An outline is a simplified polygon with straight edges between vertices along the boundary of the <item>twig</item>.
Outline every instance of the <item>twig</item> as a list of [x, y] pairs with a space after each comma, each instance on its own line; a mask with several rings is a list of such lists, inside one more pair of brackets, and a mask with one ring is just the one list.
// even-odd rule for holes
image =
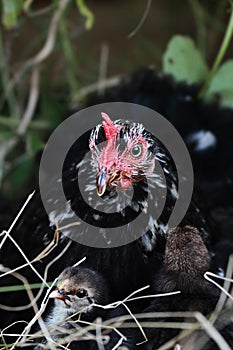
[[190, 335], [195, 329], [193, 330], [182, 330], [178, 335], [174, 337], [164, 344], [162, 345], [158, 348], [155, 350], [166, 350], [170, 349], [174, 346], [176, 345], [177, 341], [179, 341], [183, 339], [187, 336], [191, 336]]
[[[94, 306], [106, 309], [110, 308], [114, 308], [121, 304], [125, 307], [129, 314], [130, 319], [133, 319], [141, 331], [145, 339], [147, 339], [141, 325], [137, 319], [137, 316], [133, 315], [131, 311], [128, 307], [129, 306], [125, 305], [124, 301], [130, 301], [130, 297], [143, 290], [149, 287], [147, 286], [146, 286], [132, 293], [126, 298], [122, 301], [117, 302], [103, 306], [104, 305], [98, 305], [94, 303], [93, 306]], [[108, 324], [107, 324], [104, 322], [101, 326], [97, 323], [91, 323], [78, 319], [80, 320], [76, 321], [84, 324], [91, 325], [97, 327], [97, 326], [104, 329], [108, 329], [115, 330], [119, 334], [122, 339], [120, 339], [119, 344], [126, 338], [120, 333], [119, 332], [116, 327], [113, 327], [108, 325], [111, 321], [108, 320]], [[66, 337], [65, 340], [63, 337], [62, 342], [63, 344], [72, 339], [70, 339]], [[72, 315], [72, 316], [67, 317], [65, 321], [68, 322], [70, 318], [71, 319], [76, 315]], [[79, 338], [83, 332], [85, 332], [89, 331], [89, 328], [84, 330], [80, 333], [79, 331]], [[188, 327], [185, 324], [184, 327]], [[119, 325], [119, 320], [117, 322]], [[74, 341], [73, 337], [72, 340]], [[119, 326], [120, 325], [116, 326], [119, 327]]]
[[135, 322], [143, 336], [144, 340], [144, 341], [141, 342], [137, 344], [137, 345], [145, 343], [148, 340], [144, 331], [141, 325], [136, 316], [132, 313], [130, 309], [125, 303], [130, 301], [137, 300], [145, 298], [158, 297], [172, 295], [180, 293], [180, 291], [167, 293], [153, 295], [143, 296], [132, 298], [130, 297], [140, 292], [143, 290], [147, 289], [149, 286], [149, 285], [146, 286], [141, 288], [137, 290], [132, 293], [122, 301], [118, 301], [104, 306], [95, 304], [95, 303], [92, 305], [105, 309], [112, 308], [116, 308], [120, 305], [123, 305], [129, 314]]
[[[13, 275], [13, 276], [23, 282], [24, 288], [28, 294], [29, 295], [30, 303], [25, 306], [11, 306], [0, 304], [0, 309], [1, 309], [14, 312], [20, 311], [33, 307], [33, 306], [36, 302], [38, 299], [38, 297], [34, 297], [32, 293], [31, 288], [27, 288], [29, 287], [29, 284], [25, 277], [18, 273], [5, 267], [1, 266], [1, 271], [7, 271], [9, 275], [10, 274]], [[43, 288], [42, 285], [41, 288]]]
[[113, 350], [115, 350], [119, 348], [119, 347], [122, 343], [124, 339], [122, 338], [120, 338], [118, 342], [116, 344], [112, 349]]
[[[58, 232], [56, 228], [54, 237], [53, 239], [43, 251], [35, 258], [31, 261], [30, 260], [30, 265], [31, 264], [40, 260], [45, 257], [56, 247], [58, 243], [58, 238], [57, 236]], [[0, 278], [4, 277], [12, 272], [15, 272], [29, 265], [28, 263], [23, 264], [13, 269], [8, 269], [5, 273], [0, 275]], [[0, 264], [0, 270], [5, 269], [5, 267], [4, 266]]]
[[23, 9], [26, 13], [28, 11], [34, 0], [25, 0], [25, 1], [23, 5]]
[[[79, 336], [84, 333], [89, 332], [91, 330], [93, 330], [97, 328], [95, 327], [100, 327], [100, 325], [97, 323], [85, 321], [79, 319], [77, 322], [89, 326], [84, 329], [83, 327], [82, 330], [79, 335]], [[122, 339], [122, 341], [127, 339], [117, 328], [108, 324], [107, 325], [105, 320], [101, 325], [101, 329], [102, 328], [108, 330], [115, 331]], [[68, 317], [71, 318], [72, 316]]]
[[124, 303], [122, 303], [122, 304], [126, 309], [133, 319], [137, 325], [144, 338], [144, 341], [137, 344], [135, 345], [139, 345], [144, 343], [148, 341], [147, 337], [144, 331], [142, 326], [136, 317], [131, 311], [128, 306]]
[[51, 11], [54, 7], [54, 3], [52, 4], [47, 6], [41, 9], [39, 9], [35, 11], [28, 11], [27, 14], [28, 17], [34, 17], [44, 15]]
[[58, 3], [58, 8], [55, 12], [53, 16], [49, 26], [47, 38], [45, 43], [41, 50], [32, 58], [28, 60], [28, 61], [25, 65], [25, 67], [29, 68], [31, 66], [39, 64], [43, 62], [50, 54], [53, 50], [55, 44], [58, 26], [60, 19], [70, 0], [60, 0]]
[[223, 280], [231, 282], [233, 282], [233, 279], [228, 278], [224, 277], [222, 277], [211, 272], [206, 272], [204, 275], [205, 279], [207, 280], [216, 286], [232, 300], [233, 300], [233, 298], [230, 293], [228, 293], [225, 289], [212, 279], [208, 276], [210, 276]]
[[[12, 270], [1, 265], [0, 270], [2, 270], [6, 272], [0, 276], [1, 277], [3, 277], [9, 274], [13, 274], [16, 271], [33, 263], [40, 260], [45, 257], [57, 246], [58, 242], [58, 232], [59, 231], [55, 230], [54, 238], [53, 241], [34, 259], [30, 263], [27, 263], [16, 268]], [[69, 242], [60, 254], [59, 254], [52, 260], [46, 265], [43, 278], [45, 280], [47, 280], [48, 270], [50, 266], [62, 256], [69, 247], [71, 243], [71, 241], [69, 241]], [[13, 311], [20, 311], [28, 309], [32, 307], [32, 303], [23, 306], [13, 307], [12, 307], [4, 305], [0, 305], [1, 308], [6, 310]], [[37, 302], [37, 301], [40, 297], [44, 288], [44, 285], [42, 284], [38, 292], [33, 301], [33, 303]], [[54, 247], [50, 244], [53, 243]], [[81, 263], [84, 259], [84, 257], [81, 261]]]
[[101, 318], [98, 317], [96, 320], [96, 340], [98, 348], [98, 350], [105, 350], [103, 343], [101, 331], [102, 322]]
[[[225, 303], [227, 298], [227, 294], [224, 292], [227, 291], [228, 293], [232, 280], [230, 280], [230, 277], [232, 277], [233, 271], [233, 255], [231, 255], [228, 262], [226, 273], [226, 278], [228, 278], [224, 280], [223, 291], [222, 289], [221, 294], [215, 308], [215, 312], [211, 315], [209, 320], [213, 323], [215, 322]], [[212, 281], [211, 279], [210, 283]]]
[[146, 7], [141, 19], [140, 20], [138, 24], [134, 30], [128, 35], [128, 38], [131, 39], [140, 29], [144, 23], [149, 13], [150, 8], [152, 3], [152, 0], [147, 0], [147, 2]]
[[94, 83], [89, 85], [85, 87], [80, 89], [78, 93], [74, 98], [76, 100], [80, 100], [86, 97], [90, 94], [95, 92], [99, 89], [105, 89], [113, 87], [119, 84], [120, 80], [121, 80], [121, 76], [115, 76], [110, 78], [109, 78], [100, 82]]
[[[24, 329], [20, 336], [16, 341], [14, 345], [15, 346], [19, 344], [20, 342], [24, 342], [26, 337], [27, 337], [30, 330], [33, 324], [38, 320], [39, 320], [47, 304], [45, 301], [45, 300], [49, 301], [48, 300], [47, 298], [50, 293], [51, 290], [57, 281], [57, 279], [55, 279], [53, 283], [47, 291], [40, 308], [36, 314], [33, 318]], [[48, 333], [44, 336], [46, 336], [47, 340], [51, 340], [49, 333]]]
[[35, 65], [33, 69], [31, 74], [30, 85], [30, 90], [27, 107], [19, 124], [16, 131], [18, 135], [23, 135], [26, 131], [29, 125], [34, 114], [37, 103], [39, 96], [39, 80], [40, 74], [39, 76], [40, 69], [40, 65], [38, 64], [39, 65]]
[[97, 93], [99, 96], [104, 94], [105, 90], [105, 87], [102, 82], [105, 81], [106, 81], [107, 71], [109, 56], [109, 46], [106, 44], [102, 44], [101, 47], [101, 51], [99, 69], [99, 76], [97, 84], [98, 84], [97, 91]]
[[197, 320], [201, 323], [202, 327], [204, 328], [206, 332], [216, 343], [221, 350], [231, 350], [231, 348], [223, 337], [213, 325], [207, 320], [205, 316], [204, 316], [199, 312], [195, 312], [195, 316]]
[[[28, 295], [31, 305], [32, 306], [35, 313], [39, 313], [37, 312], [39, 311], [37, 305], [34, 301], [34, 296], [31, 290], [32, 289], [26, 289], [26, 291]], [[43, 333], [45, 336], [49, 336], [49, 334], [46, 328], [44, 321], [40, 318], [39, 317], [38, 320], [40, 327], [43, 332]], [[29, 284], [27, 279], [23, 276], [18, 273], [12, 273], [12, 275], [23, 282], [24, 286], [26, 286]], [[10, 348], [13, 350], [15, 347], [15, 345], [14, 345]]]
[[49, 287], [49, 286], [45, 280], [36, 269], [32, 264], [30, 260], [28, 259], [26, 255], [22, 249], [10, 234], [7, 234], [7, 236], [12, 242], [16, 247], [28, 264], [34, 272], [44, 284], [48, 287]]
[[[56, 283], [58, 279], [59, 278], [56, 278], [48, 289], [44, 298], [41, 304], [41, 306], [37, 313], [25, 328], [22, 333], [21, 335], [22, 336], [18, 338], [17, 342], [24, 342], [31, 328], [34, 324], [41, 316], [43, 312], [44, 312], [48, 302], [48, 297], [51, 291], [51, 290]], [[47, 276], [47, 272], [50, 266], [62, 256], [69, 247], [71, 243], [71, 241], [68, 242], [68, 243], [61, 253], [47, 265], [46, 272], [46, 278]], [[83, 259], [85, 258], [81, 259], [79, 263], [80, 263], [85, 260]], [[52, 340], [49, 335], [49, 338], [46, 340]]]
[[78, 80], [77, 82], [76, 73], [76, 68], [77, 64], [75, 61], [75, 56], [73, 50], [73, 48], [70, 41], [69, 32], [68, 32], [66, 23], [64, 17], [62, 17], [59, 24], [59, 29], [63, 51], [63, 53], [66, 63], [65, 61], [66, 66], [67, 78], [69, 84], [71, 101], [73, 101], [74, 96], [76, 95], [79, 89]]
[[71, 0], [59, 0], [57, 9], [54, 13], [50, 22], [48, 30], [48, 34], [45, 42], [41, 50], [33, 57], [27, 60], [13, 78], [8, 84], [6, 88], [6, 93], [8, 94], [11, 89], [15, 86], [22, 77], [23, 75], [28, 69], [41, 63], [50, 55], [54, 48], [57, 34], [58, 25], [61, 17], [66, 8]]
[[76, 267], [86, 260], [86, 257], [83, 258], [73, 265], [73, 267]]
[[70, 227], [79, 226], [80, 224], [80, 223], [78, 220], [77, 222], [73, 222], [64, 226], [58, 226], [58, 230], [61, 231], [61, 232]]
[[127, 301], [132, 301], [141, 299], [150, 298], [161, 297], [170, 296], [174, 295], [179, 294], [182, 292], [180, 291], [173, 291], [175, 292], [170, 292], [158, 294], [147, 295], [138, 297], [132, 298], [127, 299]]
[[13, 90], [7, 91], [7, 87], [9, 83], [10, 79], [10, 76], [6, 57], [4, 53], [5, 52], [4, 47], [2, 33], [2, 29], [0, 26], [0, 49], [1, 55], [0, 66], [2, 85], [3, 91], [7, 101], [10, 112], [11, 117], [18, 117], [16, 109], [16, 99], [15, 94]]
[[0, 331], [1, 339], [2, 337], [4, 344], [5, 342], [5, 346], [4, 350], [8, 348], [7, 347], [4, 337], [7, 336], [17, 336], [17, 334], [7, 334], [6, 331], [7, 330], [11, 327], [19, 323], [26, 323], [27, 325], [27, 322], [22, 320], [18, 321], [17, 321], [7, 326], [1, 330]]
[[21, 215], [24, 210], [31, 199], [35, 193], [35, 190], [30, 194], [29, 195], [19, 212], [15, 218], [13, 222], [10, 226], [10, 228], [6, 231], [4, 230], [0, 235], [5, 235], [2, 240], [0, 244], [0, 251], [5, 241], [8, 237], [10, 233], [14, 227]]
[[37, 255], [37, 257], [32, 261], [34, 262], [38, 261], [42, 259], [51, 253], [54, 248], [57, 247], [57, 246], [59, 242], [59, 232], [57, 228], [56, 227], [53, 239], [41, 253]]

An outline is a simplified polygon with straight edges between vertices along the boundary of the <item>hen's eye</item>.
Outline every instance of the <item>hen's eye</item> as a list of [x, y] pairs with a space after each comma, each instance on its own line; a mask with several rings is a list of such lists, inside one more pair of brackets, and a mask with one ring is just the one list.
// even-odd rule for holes
[[79, 298], [83, 298], [87, 296], [88, 294], [86, 290], [84, 289], [79, 289], [77, 293], [76, 294]]
[[131, 150], [131, 155], [136, 158], [140, 156], [142, 152], [142, 145], [140, 144], [138, 144], [134, 146]]

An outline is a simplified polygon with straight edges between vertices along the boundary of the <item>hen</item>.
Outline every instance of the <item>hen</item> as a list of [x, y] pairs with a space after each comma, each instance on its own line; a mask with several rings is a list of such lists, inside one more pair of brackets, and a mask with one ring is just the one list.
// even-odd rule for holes
[[[67, 201], [76, 215], [89, 224], [84, 226], [80, 224], [75, 231], [76, 237], [85, 237], [88, 233], [89, 227], [95, 227], [96, 234], [91, 243], [92, 247], [72, 241], [63, 255], [59, 255], [65, 248], [70, 241], [68, 237], [70, 233], [69, 229], [64, 229], [57, 246], [50, 254], [34, 265], [38, 272], [43, 274], [48, 263], [59, 256], [59, 260], [48, 269], [48, 281], [52, 280], [66, 267], [75, 263], [86, 255], [86, 262], [82, 265], [102, 273], [110, 285], [110, 293], [112, 300], [121, 299], [133, 291], [150, 283], [152, 275], [158, 270], [164, 253], [166, 225], [177, 198], [177, 172], [169, 153], [157, 138], [145, 129], [141, 123], [136, 123], [123, 120], [112, 121], [109, 116], [103, 113], [103, 122], [85, 134], [74, 143], [65, 160], [62, 182]], [[52, 179], [47, 197], [54, 207], [54, 211], [47, 215], [43, 207], [39, 194], [34, 196], [11, 234], [21, 247], [29, 260], [33, 260], [53, 240], [55, 229], [54, 222], [60, 227], [66, 226], [66, 220], [70, 213], [65, 211], [61, 212], [57, 209], [56, 182], [62, 179]], [[10, 268], [14, 268], [26, 262], [10, 240], [6, 240], [0, 258], [3, 265]], [[199, 210], [191, 203], [190, 208], [182, 224], [196, 225], [206, 242], [208, 240], [207, 225]], [[118, 247], [108, 248], [94, 248], [95, 242], [109, 240], [108, 230], [115, 227], [122, 242], [127, 244]], [[6, 310], [1, 318], [2, 328], [20, 319], [29, 319], [32, 315], [32, 310], [28, 309], [17, 313]], [[10, 306], [17, 306], [28, 304], [27, 296], [21, 292], [9, 293], [7, 298], [1, 294], [1, 303]], [[159, 218], [157, 212], [158, 202], [163, 196], [164, 184], [158, 171], [161, 167], [165, 176], [167, 192], [164, 208]], [[84, 188], [90, 203], [98, 203], [97, 212], [83, 200], [81, 190], [77, 185], [79, 174], [84, 174]], [[20, 270], [30, 283], [38, 282], [38, 278], [29, 267]], [[1, 285], [17, 284], [15, 279], [9, 275], [1, 280]], [[137, 225], [133, 225], [131, 221], [139, 215], [141, 220]], [[132, 201], [129, 201], [129, 193], [133, 189]], [[148, 191], [147, 179], [151, 181], [150, 191]]]
[[[232, 137], [233, 119], [233, 113], [232, 108], [221, 108], [218, 102], [218, 95], [213, 103], [207, 104], [197, 97], [201, 87], [198, 86], [175, 82], [170, 76], [160, 74], [152, 68], [143, 68], [125, 77], [113, 88], [107, 89], [105, 93], [101, 95], [93, 94], [88, 102], [91, 105], [106, 102], [130, 102], [145, 106], [157, 111], [167, 118], [176, 128], [184, 140], [190, 152], [194, 168], [195, 182], [195, 186], [198, 204], [205, 216], [211, 219], [210, 224], [213, 239], [217, 242], [225, 238], [231, 246], [231, 252], [233, 252], [232, 243], [232, 238], [233, 222], [232, 218], [233, 208], [233, 166], [229, 159], [232, 159], [233, 153], [233, 141]], [[219, 259], [218, 247], [216, 247], [216, 251]], [[225, 260], [220, 264], [225, 266]]]

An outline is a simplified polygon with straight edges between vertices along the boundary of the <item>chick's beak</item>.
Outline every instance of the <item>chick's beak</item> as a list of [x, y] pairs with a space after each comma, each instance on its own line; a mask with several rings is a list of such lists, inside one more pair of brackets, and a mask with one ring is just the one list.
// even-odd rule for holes
[[119, 179], [120, 177], [120, 173], [119, 171], [117, 172], [108, 173], [107, 169], [104, 166], [99, 172], [97, 176], [96, 185], [97, 192], [98, 196], [102, 196], [105, 192], [107, 187], [115, 180]]
[[53, 298], [58, 299], [65, 301], [70, 299], [68, 295], [64, 292], [64, 290], [57, 289], [50, 293], [49, 298]]

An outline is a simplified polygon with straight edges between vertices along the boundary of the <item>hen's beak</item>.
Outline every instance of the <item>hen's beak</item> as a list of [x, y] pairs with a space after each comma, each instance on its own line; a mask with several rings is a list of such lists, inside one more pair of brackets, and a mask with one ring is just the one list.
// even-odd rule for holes
[[96, 184], [97, 192], [98, 196], [102, 196], [104, 193], [106, 189], [107, 185], [107, 175], [106, 168], [102, 168], [97, 176], [97, 179]]
[[102, 196], [105, 192], [107, 187], [115, 180], [119, 179], [120, 177], [120, 172], [114, 172], [110, 174], [108, 173], [106, 167], [102, 168], [97, 176], [96, 187], [98, 196]]
[[61, 290], [57, 289], [50, 293], [49, 298], [53, 298], [63, 300], [65, 303], [65, 301], [70, 299], [69, 297], [64, 290]]

